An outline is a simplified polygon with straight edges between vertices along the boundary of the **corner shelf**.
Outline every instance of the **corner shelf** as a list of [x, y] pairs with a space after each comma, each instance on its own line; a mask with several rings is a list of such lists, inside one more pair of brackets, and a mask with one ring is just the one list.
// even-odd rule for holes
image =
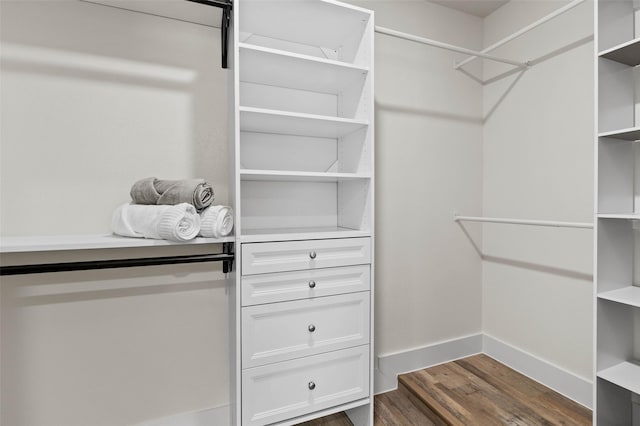
[[621, 214], [615, 213], [617, 214], [598, 214], [597, 217], [599, 219], [609, 219], [630, 220], [640, 220], [640, 214], [630, 213], [625, 213]]
[[599, 53], [599, 57], [604, 58], [627, 65], [634, 67], [635, 66], [640, 65], [640, 37], [635, 39], [618, 45]]
[[634, 286], [629, 286], [618, 289], [609, 291], [602, 292], [598, 294], [598, 298], [628, 305], [635, 307], [640, 307], [640, 287]]
[[632, 392], [640, 395], [640, 366], [631, 362], [624, 362], [605, 369], [597, 373], [597, 377], [601, 378]]
[[362, 80], [369, 72], [368, 68], [361, 67], [338, 61], [300, 54], [244, 43], [239, 43], [240, 60], [243, 66], [239, 71], [240, 81], [261, 84], [325, 93], [338, 94], [358, 80]]
[[3, 237], [0, 240], [0, 253], [17, 253], [96, 249], [127, 248], [167, 246], [176, 246], [210, 244], [218, 244], [235, 241], [235, 237], [231, 236], [220, 238], [204, 238], [200, 237], [186, 242], [175, 242], [164, 240], [159, 240], [139, 238], [131, 238], [118, 236], [110, 234], [102, 235], [79, 235], [45, 236]]
[[239, 110], [240, 114], [240, 130], [244, 131], [279, 134], [308, 136], [330, 138], [337, 138], [345, 136], [367, 126], [368, 122], [364, 120], [358, 120], [302, 113], [295, 113], [283, 111], [241, 106]]
[[623, 129], [604, 132], [598, 134], [598, 137], [605, 138], [603, 137], [618, 139], [628, 141], [635, 141], [640, 140], [640, 127], [629, 128]]

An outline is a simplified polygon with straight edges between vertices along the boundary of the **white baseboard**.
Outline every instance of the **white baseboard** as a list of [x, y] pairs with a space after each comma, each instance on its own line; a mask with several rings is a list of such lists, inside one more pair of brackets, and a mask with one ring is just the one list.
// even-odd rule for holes
[[483, 352], [498, 361], [521, 373], [588, 408], [592, 408], [592, 382], [576, 375], [561, 368], [501, 341], [491, 336], [484, 334], [483, 339]]
[[224, 406], [194, 412], [182, 413], [168, 417], [146, 421], [135, 426], [213, 426], [231, 426], [230, 408], [229, 404]]
[[500, 362], [588, 408], [592, 408], [592, 382], [490, 336], [480, 333], [475, 335], [471, 335], [405, 351], [382, 355], [377, 358], [374, 388], [376, 394], [382, 393], [397, 389], [397, 375], [407, 373], [480, 353], [484, 353]]
[[381, 355], [377, 359], [377, 367], [375, 371], [374, 393], [378, 394], [397, 389], [397, 375], [403, 374], [473, 355], [482, 352], [482, 334], [475, 334], [441, 342], [400, 352]]

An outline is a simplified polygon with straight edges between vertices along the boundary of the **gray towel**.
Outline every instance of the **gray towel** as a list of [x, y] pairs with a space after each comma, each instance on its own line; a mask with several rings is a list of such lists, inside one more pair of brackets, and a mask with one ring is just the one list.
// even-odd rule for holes
[[182, 203], [188, 203], [193, 205], [196, 209], [199, 212], [211, 205], [214, 199], [213, 189], [210, 184], [202, 179], [168, 180], [160, 180], [152, 177], [139, 180], [133, 184], [130, 193], [133, 203], [138, 204], [157, 205], [176, 205]]

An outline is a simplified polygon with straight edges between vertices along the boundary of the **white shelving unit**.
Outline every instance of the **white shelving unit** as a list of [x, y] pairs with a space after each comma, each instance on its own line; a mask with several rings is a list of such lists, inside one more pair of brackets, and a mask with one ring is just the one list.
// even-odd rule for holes
[[[373, 421], [373, 196], [374, 192], [373, 85], [373, 12], [331, 0], [237, 0], [234, 4], [231, 51], [233, 74], [230, 96], [230, 150], [232, 154], [237, 248], [234, 347], [235, 423], [244, 425], [293, 424], [344, 410], [356, 425], [370, 425]], [[350, 324], [347, 337], [337, 324]]]
[[636, 93], [638, 75], [635, 69], [640, 63], [640, 45], [634, 17], [637, 13], [634, 0], [598, 0], [595, 4], [596, 28], [596, 83], [597, 93], [596, 120], [597, 126], [596, 139], [597, 177], [595, 225], [595, 354], [594, 425], [640, 425], [639, 409], [633, 406], [640, 392], [640, 263], [640, 153], [637, 142], [640, 138], [636, 106], [640, 94]]

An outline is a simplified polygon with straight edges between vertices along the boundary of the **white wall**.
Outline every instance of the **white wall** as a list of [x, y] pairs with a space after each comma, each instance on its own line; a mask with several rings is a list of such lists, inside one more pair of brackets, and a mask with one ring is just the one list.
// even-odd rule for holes
[[2, 59], [1, 137], [2, 141], [0, 200], [3, 206], [0, 224], [1, 235], [101, 234], [109, 232], [111, 214], [117, 205], [130, 201], [129, 190], [135, 180], [150, 176], [171, 179], [202, 176], [214, 185], [216, 204], [227, 201], [226, 72], [220, 68], [219, 29], [77, 1], [2, 1], [1, 29]]
[[[496, 55], [522, 60], [534, 60], [535, 64], [524, 72], [506, 76], [484, 87], [484, 142], [483, 213], [487, 216], [592, 222], [593, 203], [593, 43], [589, 38], [593, 32], [592, 2], [585, 2], [571, 11], [495, 51]], [[592, 378], [592, 232], [588, 230], [500, 225], [484, 225], [483, 244], [483, 327], [485, 333], [588, 380]], [[562, 6], [568, 2], [514, 0], [485, 19], [485, 45], [489, 45]], [[486, 64], [485, 79], [506, 71], [505, 67]]]
[[[453, 70], [453, 62], [463, 57], [454, 53], [376, 33], [375, 40], [376, 165], [376, 355], [408, 350], [444, 340], [481, 332], [481, 280], [480, 259], [462, 231], [452, 220], [454, 210], [467, 214], [479, 214], [481, 209], [482, 179], [482, 88], [466, 76]], [[376, 25], [464, 46], [481, 48], [482, 19], [423, 1], [390, 0], [353, 2], [376, 11]]]
[[[219, 29], [77, 1], [1, 1], [1, 161], [0, 194], [2, 235], [108, 234], [111, 213], [118, 204], [129, 201], [129, 188], [135, 180], [149, 175], [163, 178], [204, 177], [214, 185], [216, 203], [227, 202], [226, 72], [220, 68]], [[133, 425], [147, 420], [229, 404], [228, 298], [220, 263], [4, 277], [0, 290], [1, 345], [0, 424], [14, 426], [40, 426]], [[156, 248], [2, 256], [2, 264], [76, 261], [90, 258], [145, 257], [220, 250], [210, 247]]]

